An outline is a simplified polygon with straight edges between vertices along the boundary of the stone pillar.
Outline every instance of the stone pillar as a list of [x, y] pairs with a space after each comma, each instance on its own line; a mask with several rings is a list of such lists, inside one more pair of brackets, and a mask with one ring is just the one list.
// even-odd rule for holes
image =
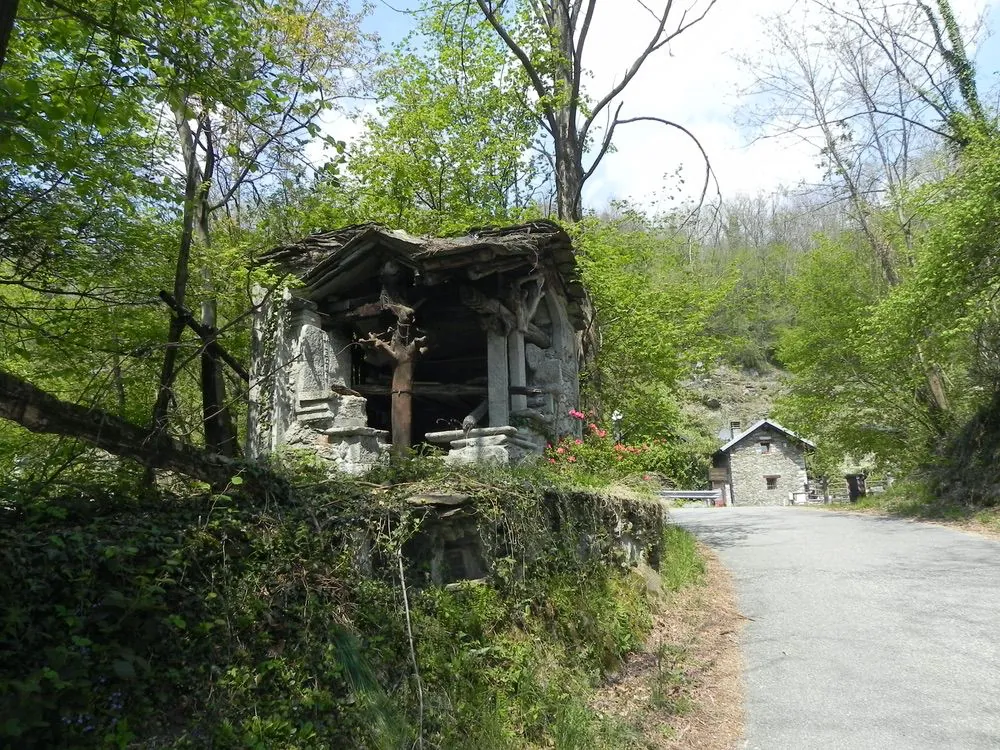
[[352, 368], [351, 355], [352, 341], [345, 335], [338, 332], [329, 331], [327, 333], [330, 350], [329, 363], [331, 367], [329, 376], [332, 383], [347, 387], [352, 387], [351, 376]]
[[525, 348], [524, 333], [516, 329], [508, 335], [507, 342], [510, 387], [520, 389], [523, 393], [510, 395], [511, 412], [516, 413], [527, 409], [527, 396], [524, 390], [527, 385]]
[[287, 389], [287, 368], [291, 358], [283, 331], [284, 323], [282, 319], [287, 301], [287, 295], [275, 295], [276, 299], [266, 300], [267, 289], [255, 284], [252, 289], [252, 299], [255, 309], [252, 316], [250, 376], [247, 417], [247, 438], [245, 450], [248, 458], [257, 459], [273, 450], [276, 442], [276, 406], [275, 401], [276, 381], [280, 382], [280, 388]]
[[330, 364], [331, 355], [328, 334], [322, 328], [321, 318], [314, 305], [307, 302], [301, 302], [295, 313], [293, 325], [298, 328], [298, 359], [296, 371], [296, 414], [299, 419], [326, 417], [329, 413], [329, 404], [331, 395]]
[[566, 298], [552, 286], [544, 299], [552, 324], [552, 343], [551, 352], [561, 364], [561, 387], [557, 395], [555, 406], [555, 431], [557, 435], [578, 437], [582, 436], [582, 422], [569, 416], [569, 409], [580, 409], [579, 396], [579, 367], [580, 363], [578, 335], [569, 319]]
[[487, 330], [488, 384], [489, 420], [490, 427], [499, 427], [509, 424], [510, 405], [509, 384], [508, 353], [507, 338], [499, 332]]
[[253, 317], [251, 349], [250, 389], [248, 415], [248, 455], [254, 458], [267, 454], [283, 443], [285, 434], [295, 420], [295, 401], [294, 392], [297, 343], [297, 330], [292, 323], [293, 311], [297, 303], [288, 290], [283, 290], [265, 303], [266, 289], [258, 286], [253, 289], [253, 302], [258, 307]]

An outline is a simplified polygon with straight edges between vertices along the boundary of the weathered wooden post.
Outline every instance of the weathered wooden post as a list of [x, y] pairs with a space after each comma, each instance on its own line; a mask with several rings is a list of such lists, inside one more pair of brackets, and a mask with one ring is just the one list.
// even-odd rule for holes
[[413, 336], [415, 330], [413, 308], [391, 300], [383, 295], [381, 301], [383, 308], [394, 312], [397, 320], [388, 342], [372, 333], [362, 342], [375, 346], [389, 355], [393, 362], [393, 371], [391, 383], [391, 421], [392, 457], [404, 458], [412, 445], [412, 395], [416, 358], [427, 351], [426, 337]]

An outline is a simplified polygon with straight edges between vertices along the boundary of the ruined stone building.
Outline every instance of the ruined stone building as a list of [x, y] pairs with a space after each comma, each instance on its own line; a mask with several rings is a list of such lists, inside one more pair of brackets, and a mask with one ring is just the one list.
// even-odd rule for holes
[[733, 422], [731, 438], [715, 453], [710, 474], [712, 488], [721, 490], [726, 505], [784, 505], [806, 501], [808, 482], [805, 453], [815, 449], [814, 444], [770, 419], [761, 419], [742, 432], [738, 422]]
[[578, 276], [571, 239], [553, 222], [541, 221], [509, 228], [478, 230], [460, 238], [428, 239], [367, 224], [314, 235], [267, 253], [263, 260], [299, 282], [260, 305], [254, 326], [250, 430], [250, 453], [259, 456], [285, 446], [309, 446], [341, 470], [358, 473], [369, 468], [394, 445], [402, 452], [412, 444], [428, 443], [446, 449], [449, 463], [485, 460], [508, 462], [542, 450], [547, 439], [579, 432], [579, 423], [567, 413], [578, 406], [581, 345], [586, 295]]

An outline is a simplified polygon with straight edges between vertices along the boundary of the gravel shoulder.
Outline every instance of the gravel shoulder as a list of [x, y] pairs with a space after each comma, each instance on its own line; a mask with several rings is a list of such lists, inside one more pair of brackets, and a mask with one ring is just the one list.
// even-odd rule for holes
[[1000, 543], [939, 526], [891, 518], [788, 508], [715, 508], [672, 510], [672, 520], [691, 531], [714, 550], [733, 575], [740, 611], [749, 618], [741, 639], [745, 661], [746, 737], [741, 747], [782, 750], [786, 748], [912, 749], [917, 748], [1000, 748], [1000, 644], [994, 634], [1000, 619]]
[[706, 566], [702, 582], [662, 596], [645, 649], [630, 656], [619, 673], [599, 690], [593, 702], [595, 708], [631, 727], [644, 747], [650, 750], [732, 750], [739, 747], [743, 732], [744, 710], [740, 632], [745, 621], [736, 608], [736, 597], [731, 576], [711, 549], [699, 543], [699, 550]]

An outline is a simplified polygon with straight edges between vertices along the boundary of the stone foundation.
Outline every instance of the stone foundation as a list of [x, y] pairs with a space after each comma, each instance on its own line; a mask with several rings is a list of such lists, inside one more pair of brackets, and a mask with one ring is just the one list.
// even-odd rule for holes
[[602, 561], [610, 565], [658, 567], [662, 552], [665, 513], [659, 502], [581, 491], [540, 491], [535, 501], [525, 505], [510, 503], [493, 492], [489, 498], [439, 489], [403, 499], [406, 506], [419, 511], [420, 526], [404, 545], [404, 557], [410, 569], [407, 580], [417, 588], [488, 580], [498, 560], [515, 561], [514, 575], [523, 575], [532, 561], [557, 549], [571, 558], [583, 561]]
[[450, 449], [444, 460], [447, 465], [465, 465], [475, 463], [489, 463], [508, 464], [520, 461], [531, 455], [538, 455], [542, 452], [535, 438], [528, 435], [522, 435], [517, 428], [509, 426], [478, 428], [467, 431], [459, 430], [429, 433], [425, 437], [428, 441], [441, 447], [448, 446]]
[[337, 427], [324, 430], [323, 434], [327, 443], [320, 445], [319, 453], [325, 458], [334, 461], [341, 472], [357, 475], [369, 471], [387, 455], [389, 450], [389, 432], [363, 426], [355, 427]]

